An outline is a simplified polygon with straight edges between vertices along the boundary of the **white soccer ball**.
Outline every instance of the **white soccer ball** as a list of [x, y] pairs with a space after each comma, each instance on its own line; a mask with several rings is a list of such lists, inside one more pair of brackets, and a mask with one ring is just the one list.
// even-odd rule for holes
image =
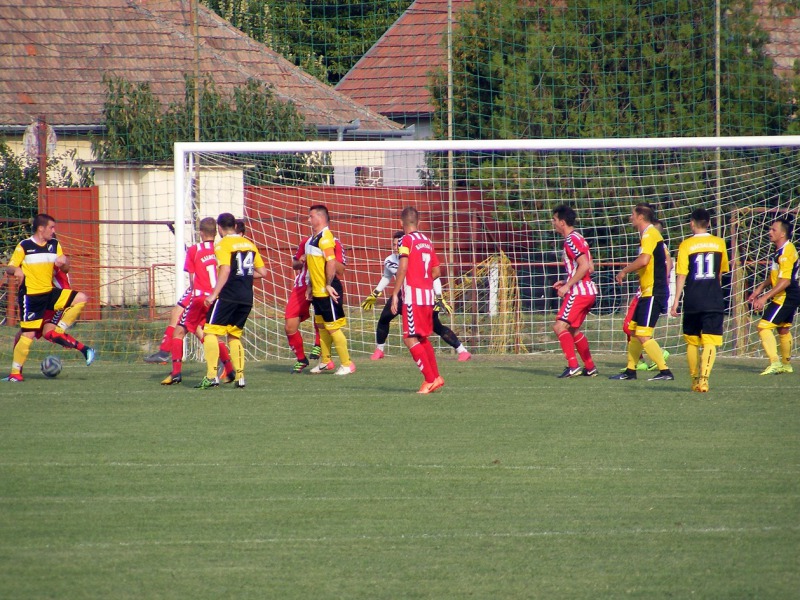
[[59, 375], [62, 370], [62, 362], [57, 356], [48, 356], [41, 362], [41, 371], [45, 377], [53, 378]]

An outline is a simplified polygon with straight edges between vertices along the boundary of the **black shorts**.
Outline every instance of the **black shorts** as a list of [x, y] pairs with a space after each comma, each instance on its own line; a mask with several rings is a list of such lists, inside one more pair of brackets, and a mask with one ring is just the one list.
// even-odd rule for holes
[[683, 313], [683, 334], [689, 336], [700, 336], [703, 334], [721, 336], [723, 335], [724, 316], [723, 312], [704, 312], [700, 313]]
[[332, 323], [344, 318], [345, 314], [343, 304], [344, 299], [343, 294], [343, 289], [341, 283], [337, 278], [332, 282], [331, 286], [335, 289], [339, 296], [338, 301], [329, 296], [312, 298], [312, 304], [314, 308], [315, 315], [322, 318], [323, 323]]
[[20, 329], [27, 331], [36, 331], [42, 327], [45, 314], [49, 311], [56, 311], [69, 307], [77, 294], [77, 291], [66, 289], [54, 288], [49, 292], [35, 295], [23, 294], [19, 295], [18, 300], [20, 320]]
[[772, 323], [777, 326], [786, 325], [791, 325], [798, 307], [798, 305], [793, 303], [785, 303], [781, 305], [771, 302], [765, 306], [762, 316], [762, 320]]
[[211, 306], [208, 311], [206, 317], [206, 327], [210, 325], [227, 328], [235, 328], [239, 330], [243, 330], [248, 317], [252, 309], [252, 305], [237, 303], [221, 299], [217, 299]]
[[664, 301], [663, 297], [654, 297], [643, 297], [639, 298], [632, 320], [636, 324], [637, 328], [645, 328], [652, 329], [656, 326]]

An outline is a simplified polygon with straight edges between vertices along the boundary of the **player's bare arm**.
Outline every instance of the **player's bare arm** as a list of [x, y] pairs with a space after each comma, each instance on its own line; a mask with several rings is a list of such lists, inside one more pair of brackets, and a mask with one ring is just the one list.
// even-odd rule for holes
[[670, 315], [674, 317], [678, 317], [678, 307], [680, 303], [681, 296], [684, 288], [687, 275], [678, 274], [676, 277], [676, 283], [675, 296], [670, 311]]
[[642, 253], [631, 263], [622, 269], [620, 271], [615, 278], [616, 282], [621, 284], [629, 273], [635, 272], [648, 265], [652, 257], [648, 254]]
[[333, 288], [332, 283], [337, 273], [337, 260], [328, 260], [325, 265], [326, 285], [326, 290], [330, 297], [336, 300], [340, 299], [337, 291]]
[[752, 303], [753, 308], [758, 311], [763, 310], [764, 306], [775, 296], [779, 294], [790, 286], [791, 280], [787, 279], [779, 278], [775, 286], [773, 287], [767, 292], [754, 299]]
[[559, 281], [553, 286], [557, 291], [558, 297], [563, 298], [568, 293], [573, 286], [584, 278], [586, 274], [591, 272], [591, 263], [586, 254], [582, 254], [577, 259], [577, 267], [572, 276], [566, 281]]
[[263, 267], [254, 267], [254, 278], [266, 278], [267, 276], [267, 269], [264, 265]]

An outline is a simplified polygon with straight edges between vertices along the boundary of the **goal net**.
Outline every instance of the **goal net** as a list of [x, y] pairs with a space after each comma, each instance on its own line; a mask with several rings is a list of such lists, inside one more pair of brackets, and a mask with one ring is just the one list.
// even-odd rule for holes
[[[578, 227], [591, 246], [601, 296], [584, 329], [595, 351], [624, 351], [626, 338], [621, 329], [627, 306], [638, 285], [634, 275], [618, 286], [613, 276], [638, 255], [638, 234], [627, 221], [635, 203], [648, 202], [654, 207], [673, 257], [681, 240], [690, 234], [688, 216], [695, 207], [706, 207], [712, 214], [712, 231], [727, 239], [732, 270], [724, 279], [727, 296], [725, 354], [754, 355], [760, 348], [755, 331], [756, 318], [743, 302], [751, 289], [766, 276], [771, 249], [766, 233], [778, 215], [797, 214], [800, 203], [800, 136], [779, 137], [559, 140], [245, 143], [180, 143], [175, 145], [175, 294], [185, 285], [182, 264], [184, 246], [194, 240], [196, 221], [224, 210], [246, 219], [247, 234], [258, 244], [268, 265], [269, 277], [257, 284], [257, 301], [244, 338], [251, 359], [292, 357], [283, 332], [283, 310], [293, 282], [292, 253], [309, 234], [308, 208], [316, 203], [328, 206], [332, 231], [341, 240], [348, 258], [344, 280], [350, 345], [355, 354], [373, 351], [377, 311], [363, 312], [359, 304], [381, 279], [383, 259], [391, 252], [391, 236], [400, 227], [399, 216], [404, 206], [415, 206], [422, 213], [421, 229], [433, 239], [443, 264], [444, 293], [455, 313], [441, 317], [473, 353], [530, 353], [558, 351], [551, 327], [559, 302], [552, 283], [563, 277], [562, 240], [551, 228], [552, 209], [563, 202], [577, 209]], [[660, 319], [655, 335], [669, 351], [683, 347], [679, 320], [665, 316]], [[400, 352], [399, 324], [389, 337], [388, 352]], [[303, 331], [310, 344], [311, 326], [307, 322]], [[442, 351], [450, 347], [437, 340]]]

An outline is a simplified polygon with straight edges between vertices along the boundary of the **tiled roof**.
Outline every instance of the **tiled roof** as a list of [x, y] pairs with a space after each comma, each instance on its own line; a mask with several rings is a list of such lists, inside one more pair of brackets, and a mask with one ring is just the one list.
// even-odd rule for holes
[[[392, 116], [432, 112], [431, 97], [428, 88], [430, 71], [446, 66], [446, 50], [442, 44], [447, 25], [447, 0], [417, 0], [409, 8], [339, 83], [335, 88], [379, 113]], [[759, 16], [760, 25], [771, 37], [766, 50], [776, 63], [776, 74], [791, 75], [794, 62], [800, 58], [800, 13], [790, 18], [773, 7], [773, 0], [756, 0], [754, 9]], [[470, 4], [473, 0], [452, 0], [454, 22], [459, 10]]]
[[[416, 0], [338, 84], [335, 89], [380, 113], [387, 115], [432, 112], [431, 97], [427, 88], [430, 71], [444, 66], [446, 62], [446, 48], [441, 44], [447, 29], [447, 0]], [[455, 22], [459, 10], [470, 4], [473, 0], [452, 0], [452, 8]]]
[[[102, 82], [103, 74], [112, 74], [134, 82], [148, 82], [163, 104], [182, 101], [185, 89], [184, 74], [193, 74], [195, 51], [189, 0], [0, 0], [0, 125], [26, 125], [42, 113], [52, 125], [92, 126], [101, 123], [106, 89]], [[311, 126], [342, 126], [359, 118], [362, 130], [399, 130], [398, 125], [307, 74], [265, 46], [254, 41], [206, 8], [199, 6], [200, 72], [212, 75], [219, 89], [225, 91], [252, 78], [269, 84], [278, 98], [292, 100]]]

